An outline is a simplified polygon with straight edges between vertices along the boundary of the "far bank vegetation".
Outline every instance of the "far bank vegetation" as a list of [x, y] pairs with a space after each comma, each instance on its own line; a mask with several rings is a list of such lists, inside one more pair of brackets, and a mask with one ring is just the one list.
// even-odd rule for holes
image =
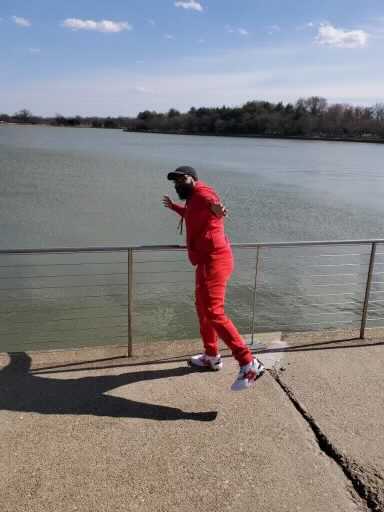
[[172, 107], [166, 114], [148, 110], [140, 112], [136, 117], [89, 117], [57, 115], [51, 118], [36, 116], [26, 109], [21, 110], [13, 115], [0, 114], [0, 123], [45, 124], [56, 126], [107, 128], [123, 129], [130, 131], [205, 135], [270, 136], [351, 139], [384, 139], [384, 102], [370, 107], [339, 103], [330, 105], [325, 98], [315, 97], [300, 99], [295, 103], [273, 103], [266, 101], [250, 101], [239, 107], [193, 107], [187, 112], [182, 113]]

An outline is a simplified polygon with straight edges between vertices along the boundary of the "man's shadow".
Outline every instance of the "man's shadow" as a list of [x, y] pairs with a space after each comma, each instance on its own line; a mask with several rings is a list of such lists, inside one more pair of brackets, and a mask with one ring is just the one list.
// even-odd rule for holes
[[197, 412], [186, 412], [176, 408], [148, 403], [139, 402], [118, 397], [108, 396], [103, 393], [118, 387], [143, 381], [182, 376], [189, 374], [192, 370], [187, 367], [159, 370], [148, 370], [116, 375], [88, 377], [64, 380], [44, 377], [34, 375], [30, 372], [31, 364], [31, 358], [25, 353], [9, 353], [10, 361], [8, 365], [0, 371], [0, 410], [27, 412], [34, 412], [42, 414], [63, 414], [152, 419], [161, 421], [180, 420], [213, 421], [217, 415], [217, 411]]

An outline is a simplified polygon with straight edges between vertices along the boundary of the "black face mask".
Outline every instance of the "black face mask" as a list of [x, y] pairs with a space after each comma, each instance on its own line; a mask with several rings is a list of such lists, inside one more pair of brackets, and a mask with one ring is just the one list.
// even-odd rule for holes
[[181, 200], [186, 200], [190, 198], [193, 192], [194, 187], [193, 184], [189, 183], [179, 183], [175, 185], [175, 189], [178, 195]]

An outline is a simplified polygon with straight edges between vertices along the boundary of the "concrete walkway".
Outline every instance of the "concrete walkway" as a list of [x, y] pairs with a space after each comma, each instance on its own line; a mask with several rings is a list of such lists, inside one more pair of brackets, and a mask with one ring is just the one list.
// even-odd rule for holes
[[191, 371], [182, 360], [169, 359], [161, 362], [134, 359], [89, 357], [67, 363], [65, 354], [45, 360], [20, 354], [0, 358], [0, 496], [2, 512], [137, 511], [194, 512], [198, 509], [212, 512], [240, 510], [244, 512], [261, 510], [318, 512], [384, 510], [384, 385], [382, 377], [384, 368], [384, 342], [346, 342], [269, 347], [260, 355], [272, 368], [251, 391], [236, 394], [228, 390], [237, 370], [232, 358], [226, 358], [224, 371], [217, 373]]

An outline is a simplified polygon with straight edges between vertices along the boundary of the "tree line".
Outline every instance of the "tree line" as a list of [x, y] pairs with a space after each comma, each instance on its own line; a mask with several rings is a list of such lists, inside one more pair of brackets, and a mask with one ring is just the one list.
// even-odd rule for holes
[[188, 112], [182, 113], [173, 108], [165, 113], [147, 110], [141, 112], [135, 117], [83, 117], [79, 116], [69, 117], [58, 114], [52, 118], [37, 116], [24, 109], [12, 115], [0, 114], [0, 123], [46, 124], [56, 126], [106, 128], [123, 129], [129, 131], [188, 134], [219, 135], [267, 136], [369, 139], [384, 139], [384, 102], [370, 107], [338, 103], [330, 105], [325, 98], [315, 96], [308, 98], [301, 98], [295, 103], [273, 103], [266, 101], [250, 101], [239, 107], [192, 107]]

